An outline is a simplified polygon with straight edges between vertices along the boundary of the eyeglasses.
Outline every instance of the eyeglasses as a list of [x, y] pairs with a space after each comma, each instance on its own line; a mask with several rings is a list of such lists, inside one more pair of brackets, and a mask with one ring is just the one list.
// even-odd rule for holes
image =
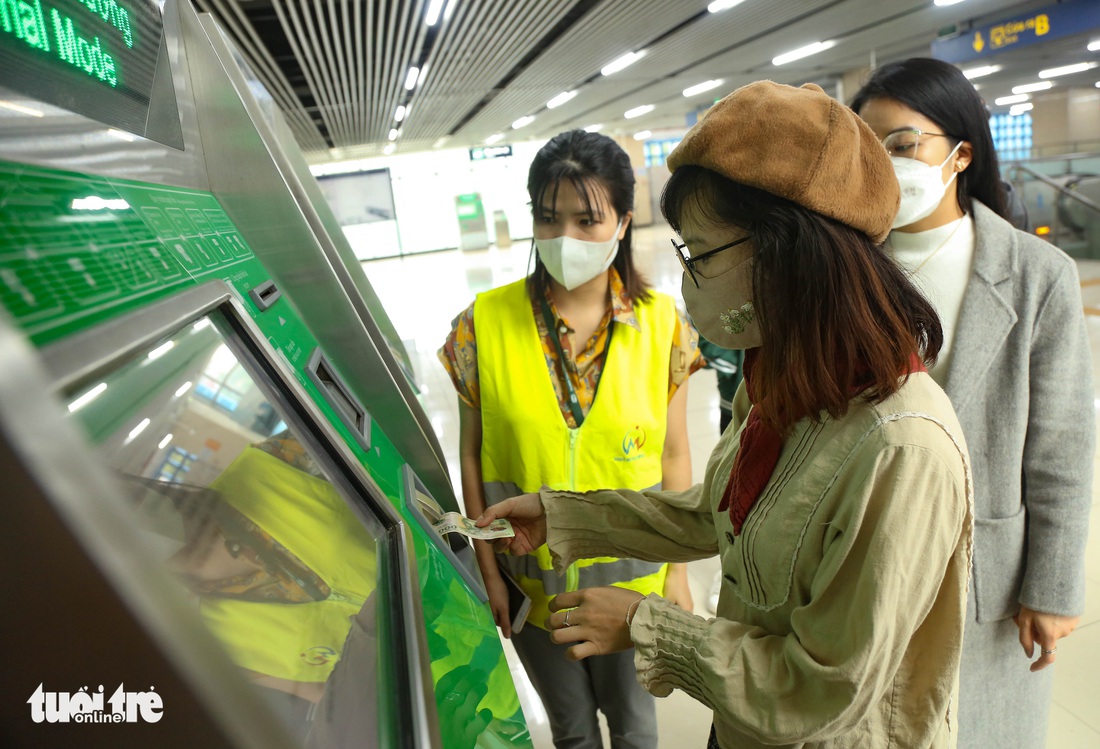
[[677, 257], [684, 271], [690, 277], [696, 288], [699, 288], [699, 283], [695, 275], [694, 268], [695, 264], [701, 261], [711, 257], [723, 251], [741, 244], [749, 240], [752, 236], [746, 236], [727, 244], [694, 257], [689, 257], [683, 252], [687, 244], [677, 244], [673, 238], [671, 241]]
[[909, 159], [916, 159], [922, 136], [954, 138], [954, 136], [942, 133], [928, 132], [916, 129], [891, 132], [882, 142], [890, 156]]

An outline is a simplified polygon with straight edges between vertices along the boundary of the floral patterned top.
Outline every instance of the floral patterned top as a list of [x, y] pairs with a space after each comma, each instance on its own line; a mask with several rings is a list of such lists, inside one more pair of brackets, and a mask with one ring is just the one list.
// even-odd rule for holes
[[[578, 426], [569, 406], [567, 389], [563, 383], [563, 368], [572, 383], [583, 413], [587, 414], [593, 402], [605, 361], [612, 321], [638, 329], [639, 324], [634, 312], [633, 304], [616, 270], [610, 270], [610, 287], [612, 304], [594, 334], [579, 348], [575, 339], [575, 331], [556, 310], [548, 287], [545, 292], [555, 323], [556, 332], [548, 330], [541, 309], [541, 303], [531, 300], [531, 307], [562, 415], [570, 429]], [[452, 330], [438, 355], [463, 402], [474, 408], [480, 408], [480, 393], [474, 320], [474, 305], [472, 304], [452, 322]], [[698, 333], [682, 313], [677, 310], [678, 324], [674, 330], [670, 359], [668, 398], [670, 402], [678, 387], [694, 372], [706, 363], [699, 351]], [[565, 360], [561, 360], [553, 338], [557, 334]]]

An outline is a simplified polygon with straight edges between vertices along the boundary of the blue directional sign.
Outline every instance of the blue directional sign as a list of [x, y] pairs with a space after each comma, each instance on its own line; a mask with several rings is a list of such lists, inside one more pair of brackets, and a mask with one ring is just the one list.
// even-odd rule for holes
[[1066, 2], [1026, 12], [1005, 20], [972, 29], [957, 36], [933, 41], [931, 52], [933, 57], [952, 63], [962, 63], [991, 56], [1001, 52], [1089, 31], [1100, 26], [1100, 3], [1096, 0], [1070, 0]]

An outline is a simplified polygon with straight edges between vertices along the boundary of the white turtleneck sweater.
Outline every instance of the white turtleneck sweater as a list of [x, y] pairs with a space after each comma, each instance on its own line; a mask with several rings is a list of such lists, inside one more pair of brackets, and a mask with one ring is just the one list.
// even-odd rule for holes
[[975, 235], [971, 215], [964, 215], [961, 219], [923, 232], [909, 233], [894, 231], [889, 236], [886, 248], [902, 268], [907, 271], [918, 288], [935, 307], [942, 322], [944, 341], [936, 364], [929, 373], [941, 387], [945, 387], [947, 374], [952, 355], [952, 346], [966, 288], [972, 271], [975, 248]]

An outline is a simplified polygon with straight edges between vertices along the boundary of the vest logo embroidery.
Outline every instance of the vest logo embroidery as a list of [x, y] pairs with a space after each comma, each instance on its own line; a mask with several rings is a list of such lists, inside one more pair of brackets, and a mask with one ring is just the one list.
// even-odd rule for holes
[[306, 664], [314, 666], [321, 666], [337, 659], [337, 653], [333, 648], [325, 646], [314, 646], [299, 655]]
[[615, 460], [621, 462], [632, 462], [645, 457], [643, 448], [647, 440], [647, 436], [644, 429], [637, 425], [626, 432], [621, 445], [623, 456], [616, 456]]

